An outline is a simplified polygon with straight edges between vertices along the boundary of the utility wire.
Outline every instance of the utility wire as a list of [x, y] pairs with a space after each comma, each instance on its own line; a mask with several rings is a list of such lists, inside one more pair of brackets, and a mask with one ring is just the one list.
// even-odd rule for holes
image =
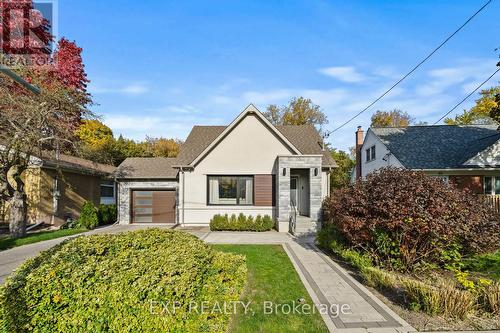
[[433, 123], [434, 125], [438, 123], [442, 120], [452, 112], [478, 90], [495, 75], [500, 71], [500, 68], [499, 68], [494, 72], [484, 81], [479, 85], [470, 93], [458, 103], [451, 109], [435, 122]]
[[424, 63], [432, 56], [453, 37], [463, 28], [476, 16], [488, 5], [493, 1], [489, 0], [470, 17], [457, 29], [450, 35], [437, 47], [422, 60], [399, 80], [381, 95], [362, 110], [338, 127], [331, 131], [327, 132], [327, 136], [337, 131], [355, 119], [384, 97], [397, 86], [409, 76]]

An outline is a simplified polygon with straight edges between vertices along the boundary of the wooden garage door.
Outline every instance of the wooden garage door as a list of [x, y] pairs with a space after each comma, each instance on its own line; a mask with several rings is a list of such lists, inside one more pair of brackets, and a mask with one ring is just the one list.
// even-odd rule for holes
[[175, 214], [176, 194], [174, 190], [153, 191], [143, 190], [134, 190], [132, 193], [132, 223], [175, 223]]

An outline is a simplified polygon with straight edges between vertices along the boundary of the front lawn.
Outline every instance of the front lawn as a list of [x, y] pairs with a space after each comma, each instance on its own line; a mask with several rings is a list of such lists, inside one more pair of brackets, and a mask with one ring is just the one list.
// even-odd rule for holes
[[328, 331], [319, 313], [309, 314], [286, 314], [282, 311], [272, 314], [264, 314], [264, 302], [273, 302], [273, 304], [288, 304], [292, 306], [294, 302], [297, 303], [299, 299], [304, 298], [306, 303], [313, 306], [312, 301], [287, 255], [281, 246], [277, 245], [212, 245], [216, 250], [244, 255], [247, 261], [248, 281], [242, 299], [244, 303], [251, 302], [250, 310], [246, 315], [243, 308], [239, 307], [236, 315], [233, 319], [232, 332], [324, 332]]
[[38, 232], [29, 234], [24, 237], [20, 238], [14, 239], [8, 236], [6, 237], [0, 238], [0, 251], [8, 249], [19, 246], [35, 243], [42, 241], [68, 236], [76, 234], [87, 231], [86, 229], [61, 229], [63, 230], [58, 230]]

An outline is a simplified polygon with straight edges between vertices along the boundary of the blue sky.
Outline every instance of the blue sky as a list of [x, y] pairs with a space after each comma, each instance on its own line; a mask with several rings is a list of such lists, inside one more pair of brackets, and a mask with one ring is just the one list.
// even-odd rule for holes
[[[331, 130], [362, 109], [421, 59], [479, 8], [486, 1], [395, 1], [198, 1], [58, 0], [58, 34], [73, 40], [84, 49], [83, 56], [90, 83], [89, 89], [98, 105], [92, 108], [115, 133], [139, 140], [148, 135], [184, 139], [194, 124], [214, 125], [227, 124], [251, 101], [263, 112], [269, 103], [284, 104], [294, 95], [308, 97], [321, 106], [330, 122], [326, 128]], [[494, 1], [416, 73], [366, 113], [329, 138], [334, 147], [345, 149], [353, 145], [355, 127], [361, 125], [367, 127], [372, 113], [379, 109], [401, 108], [421, 121], [434, 122], [494, 71], [498, 53], [493, 50], [500, 45], [500, 1]], [[500, 79], [498, 74], [487, 86], [497, 84]], [[472, 99], [462, 107], [470, 107]]]

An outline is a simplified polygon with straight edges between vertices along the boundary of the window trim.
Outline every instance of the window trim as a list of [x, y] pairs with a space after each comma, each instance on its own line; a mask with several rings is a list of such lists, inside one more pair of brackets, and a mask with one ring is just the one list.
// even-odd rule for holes
[[[255, 179], [254, 175], [250, 175], [240, 174], [236, 175], [226, 174], [209, 174], [206, 178], [206, 202], [207, 206], [225, 206], [229, 207], [246, 206], [255, 206]], [[237, 190], [236, 196], [237, 204], [220, 204], [210, 203], [210, 177], [236, 177], [237, 179], [236, 192]], [[248, 204], [242, 204], [238, 202], [240, 201], [239, 194], [239, 178], [243, 178], [243, 177], [252, 179], [252, 203]]]
[[[367, 163], [375, 160], [376, 158], [376, 145], [373, 145], [366, 149], [365, 148], [365, 152], [366, 156], [365, 163]], [[372, 150], [374, 152], [372, 155]], [[372, 156], [373, 155], [374, 155], [373, 159]]]
[[[105, 182], [101, 182], [100, 185], [100, 198], [113, 198], [113, 200], [116, 196], [116, 187], [114, 182], [111, 182], [111, 184], [106, 184]], [[102, 187], [112, 188], [113, 190], [113, 196], [103, 196], [102, 193]]]

